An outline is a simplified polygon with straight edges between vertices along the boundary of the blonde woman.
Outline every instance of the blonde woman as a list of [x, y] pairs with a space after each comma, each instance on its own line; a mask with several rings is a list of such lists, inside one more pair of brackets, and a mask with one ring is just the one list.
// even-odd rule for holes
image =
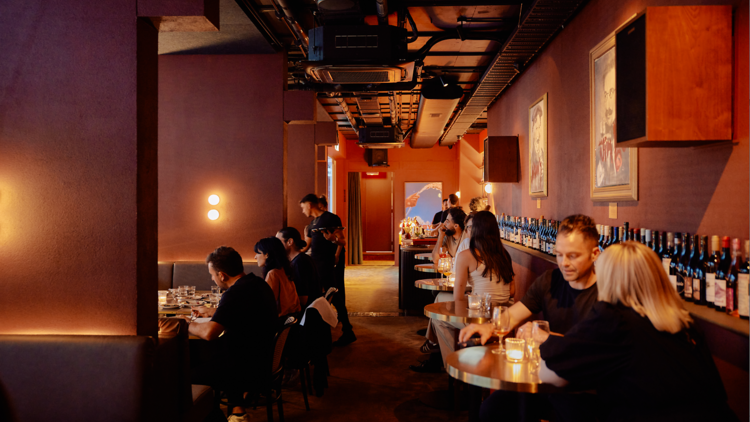
[[689, 314], [683, 307], [681, 299], [672, 287], [657, 255], [646, 246], [636, 242], [624, 242], [610, 247], [599, 257], [596, 267], [599, 300], [587, 317], [562, 337], [551, 336], [542, 344], [540, 378], [544, 382], [585, 390], [595, 389], [603, 403], [607, 421], [714, 421], [737, 420], [726, 403], [726, 393], [710, 353], [701, 334], [697, 331]]

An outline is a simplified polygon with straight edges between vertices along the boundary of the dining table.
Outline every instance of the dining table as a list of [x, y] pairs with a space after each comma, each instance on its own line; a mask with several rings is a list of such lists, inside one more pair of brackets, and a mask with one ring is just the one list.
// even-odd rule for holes
[[[425, 290], [451, 292], [454, 290], [454, 285], [447, 283], [448, 278], [434, 278], [430, 279], [421, 279], [415, 281], [415, 287]], [[471, 291], [471, 287], [467, 285], [466, 290], [467, 292]]]
[[427, 263], [429, 264], [416, 264], [414, 267], [415, 270], [419, 272], [433, 273], [437, 273], [437, 271], [432, 263]]
[[491, 314], [480, 309], [468, 309], [468, 301], [461, 301], [457, 302], [449, 301], [446, 302], [437, 302], [429, 304], [424, 307], [424, 312], [425, 316], [441, 321], [469, 324], [474, 323], [482, 324], [491, 321]]
[[419, 253], [414, 255], [414, 259], [416, 260], [427, 261], [432, 261], [432, 253]]

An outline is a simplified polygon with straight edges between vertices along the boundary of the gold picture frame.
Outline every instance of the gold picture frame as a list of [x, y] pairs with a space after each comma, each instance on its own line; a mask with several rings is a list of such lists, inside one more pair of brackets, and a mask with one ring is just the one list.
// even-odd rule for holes
[[528, 116], [529, 130], [528, 144], [529, 182], [529, 193], [532, 198], [548, 197], [548, 132], [547, 128], [548, 118], [548, 94], [546, 93], [534, 102], [529, 108]]
[[591, 200], [597, 202], [638, 201], [638, 148], [617, 148], [616, 139], [616, 115], [615, 102], [616, 96], [615, 81], [616, 75], [615, 64], [616, 44], [614, 32], [592, 49], [589, 55], [590, 95], [590, 185]]

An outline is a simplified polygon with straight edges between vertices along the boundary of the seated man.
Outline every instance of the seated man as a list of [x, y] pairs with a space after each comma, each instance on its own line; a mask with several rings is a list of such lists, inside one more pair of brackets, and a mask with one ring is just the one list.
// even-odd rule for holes
[[193, 368], [191, 380], [193, 384], [209, 385], [228, 394], [229, 407], [232, 411], [229, 422], [249, 421], [243, 406], [243, 394], [269, 381], [272, 344], [277, 327], [277, 316], [276, 302], [271, 288], [263, 279], [252, 274], [245, 275], [241, 256], [231, 247], [221, 246], [206, 257], [209, 273], [216, 284], [225, 291], [217, 308], [193, 307], [193, 315], [201, 317], [211, 317], [210, 322], [194, 322], [189, 325], [189, 333], [211, 343], [211, 358], [204, 362], [196, 362]]
[[[594, 264], [600, 252], [598, 246], [598, 234], [593, 219], [582, 215], [572, 215], [563, 220], [558, 231], [555, 252], [559, 268], [546, 272], [534, 281], [521, 301], [510, 307], [511, 329], [516, 327], [537, 313], [541, 313], [543, 319], [549, 322], [550, 329], [553, 333], [565, 333], [586, 317], [598, 299], [598, 294]], [[544, 415], [538, 414], [552, 407], [566, 420], [587, 421], [596, 419], [591, 405], [594, 400], [588, 394], [572, 395], [561, 394], [545, 396], [538, 394], [530, 394], [527, 400], [521, 400], [517, 392], [497, 391], [482, 403], [480, 418], [483, 421], [541, 419]], [[492, 333], [491, 324], [471, 324], [460, 331], [459, 342], [465, 342], [476, 333], [480, 333], [482, 345], [490, 338]], [[520, 328], [517, 337], [523, 338], [530, 335], [531, 330], [529, 322]], [[521, 401], [527, 406], [518, 406]]]

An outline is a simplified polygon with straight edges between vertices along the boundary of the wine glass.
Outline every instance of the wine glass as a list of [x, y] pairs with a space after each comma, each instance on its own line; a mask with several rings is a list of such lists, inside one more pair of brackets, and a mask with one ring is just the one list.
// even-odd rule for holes
[[492, 317], [492, 323], [493, 333], [499, 337], [500, 343], [497, 349], [493, 349], [491, 353], [500, 354], [504, 353], [503, 344], [503, 337], [510, 332], [510, 316], [509, 307], [505, 306], [497, 306], [493, 308]]
[[443, 273], [448, 279], [453, 273], [453, 259], [449, 257], [445, 258], [443, 258], [445, 261], [445, 268], [443, 272]]
[[539, 347], [546, 339], [549, 336], [550, 330], [548, 321], [538, 320], [532, 322], [532, 326], [530, 346], [531, 361], [536, 365], [539, 363]]

